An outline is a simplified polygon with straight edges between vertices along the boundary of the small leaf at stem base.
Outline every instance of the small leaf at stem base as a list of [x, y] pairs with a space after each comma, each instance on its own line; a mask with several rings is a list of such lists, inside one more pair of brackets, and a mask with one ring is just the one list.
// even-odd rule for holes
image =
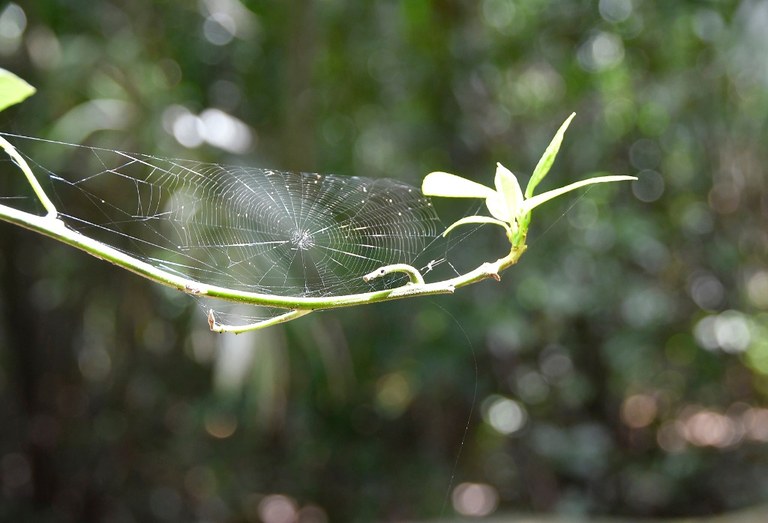
[[12, 105], [19, 103], [36, 92], [36, 89], [25, 81], [14, 74], [4, 69], [0, 68], [0, 111]]

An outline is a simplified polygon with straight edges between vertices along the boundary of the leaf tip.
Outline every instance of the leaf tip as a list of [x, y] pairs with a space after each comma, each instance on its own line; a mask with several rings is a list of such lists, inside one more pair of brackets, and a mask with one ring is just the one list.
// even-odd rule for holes
[[437, 180], [441, 175], [446, 174], [441, 172], [436, 171], [429, 173], [423, 178], [421, 188], [423, 194], [429, 196], [438, 182]]

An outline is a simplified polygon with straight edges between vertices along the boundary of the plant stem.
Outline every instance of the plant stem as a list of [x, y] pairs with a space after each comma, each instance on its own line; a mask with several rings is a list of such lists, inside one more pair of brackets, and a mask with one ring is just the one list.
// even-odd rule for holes
[[58, 218], [47, 216], [38, 216], [0, 204], [0, 219], [42, 234], [84, 251], [97, 258], [105, 260], [153, 281], [196, 296], [202, 296], [255, 305], [288, 309], [309, 310], [327, 309], [365, 304], [417, 296], [453, 293], [455, 289], [489, 278], [499, 279], [498, 274], [516, 262], [525, 248], [513, 248], [509, 255], [491, 263], [484, 263], [473, 271], [450, 279], [429, 283], [413, 284], [409, 282], [402, 286], [392, 289], [329, 297], [301, 297], [281, 296], [238, 290], [220, 286], [206, 284], [165, 271], [147, 263], [131, 255], [95, 240], [69, 228]]
[[19, 154], [15, 147], [2, 137], [0, 135], [0, 145], [22, 171], [34, 192], [45, 209], [49, 217], [56, 217], [58, 212], [54, 205], [45, 192], [32, 172], [24, 158]]
[[244, 332], [292, 320], [316, 310], [354, 306], [419, 296], [453, 293], [455, 289], [489, 278], [500, 280], [499, 273], [517, 262], [525, 250], [525, 232], [514, 245], [508, 255], [493, 262], [484, 263], [472, 271], [447, 280], [430, 283], [425, 283], [419, 271], [414, 267], [404, 264], [396, 264], [382, 267], [362, 278], [367, 280], [394, 272], [405, 272], [411, 280], [404, 285], [391, 289], [328, 297], [281, 296], [245, 291], [207, 284], [160, 269], [127, 253], [88, 237], [70, 228], [58, 218], [58, 212], [32, 173], [28, 165], [11, 144], [0, 137], [0, 144], [22, 170], [47, 213], [43, 217], [0, 204], [0, 219], [44, 235], [81, 250], [93, 256], [107, 261], [148, 279], [189, 294], [260, 306], [288, 309], [286, 313], [254, 324], [242, 326], [230, 326], [219, 324], [215, 319], [213, 311], [209, 312], [209, 323], [212, 330], [219, 332]]

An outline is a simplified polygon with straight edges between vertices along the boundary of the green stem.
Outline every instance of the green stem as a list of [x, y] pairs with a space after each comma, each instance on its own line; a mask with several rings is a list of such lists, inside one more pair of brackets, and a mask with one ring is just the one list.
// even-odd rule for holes
[[368, 282], [374, 279], [382, 277], [388, 274], [400, 272], [407, 274], [409, 278], [409, 284], [417, 285], [421, 285], [425, 284], [425, 281], [419, 270], [408, 264], [392, 264], [379, 268], [372, 272], [363, 276], [363, 281]]
[[22, 171], [31, 187], [45, 209], [49, 217], [56, 217], [58, 212], [54, 205], [45, 192], [32, 172], [24, 158], [18, 152], [12, 144], [0, 136], [0, 145]]
[[47, 216], [38, 216], [0, 204], [0, 219], [20, 226], [55, 239], [156, 282], [195, 296], [202, 296], [255, 305], [288, 309], [309, 310], [327, 309], [373, 303], [416, 296], [454, 293], [455, 289], [488, 278], [498, 279], [498, 274], [518, 260], [525, 248], [513, 248], [509, 255], [491, 263], [485, 263], [472, 271], [454, 278], [432, 283], [408, 284], [392, 289], [330, 297], [300, 297], [280, 296], [239, 290], [203, 283], [168, 272], [82, 234], [69, 228], [60, 219]]
[[227, 333], [240, 334], [246, 332], [260, 329], [290, 321], [311, 313], [311, 310], [291, 310], [283, 314], [264, 320], [244, 325], [227, 325], [216, 322], [214, 309], [210, 309], [208, 315], [209, 326], [211, 331], [219, 333]]

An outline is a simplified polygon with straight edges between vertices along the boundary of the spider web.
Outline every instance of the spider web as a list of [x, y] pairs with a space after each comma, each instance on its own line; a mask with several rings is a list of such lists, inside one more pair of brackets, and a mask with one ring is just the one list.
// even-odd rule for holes
[[[55, 202], [61, 218], [69, 227], [172, 273], [200, 282], [240, 290], [285, 296], [330, 297], [395, 287], [406, 283], [401, 273], [366, 282], [361, 277], [387, 264], [406, 263], [428, 271], [445, 259], [438, 255], [448, 249], [440, 234], [444, 229], [429, 199], [414, 187], [395, 180], [300, 173], [172, 159], [106, 149], [32, 139], [31, 152], [23, 153]], [[25, 137], [4, 135], [18, 140]]]

